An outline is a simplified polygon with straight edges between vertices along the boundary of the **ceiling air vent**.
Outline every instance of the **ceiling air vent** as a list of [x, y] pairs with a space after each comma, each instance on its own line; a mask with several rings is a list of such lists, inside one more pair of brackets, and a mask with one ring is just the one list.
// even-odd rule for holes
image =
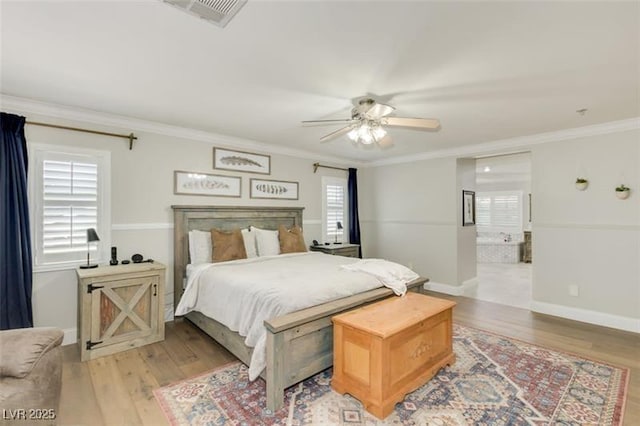
[[191, 14], [224, 28], [234, 15], [243, 7], [247, 0], [162, 0], [165, 2], [181, 9]]

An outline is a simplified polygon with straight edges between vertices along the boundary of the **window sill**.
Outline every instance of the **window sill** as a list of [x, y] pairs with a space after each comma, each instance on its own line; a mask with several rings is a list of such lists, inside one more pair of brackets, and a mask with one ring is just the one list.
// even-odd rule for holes
[[[69, 262], [53, 264], [39, 265], [33, 265], [33, 273], [35, 274], [51, 272], [63, 271], [67, 270], [71, 271], [71, 270], [75, 271], [80, 265], [86, 264], [86, 261], [78, 261], [74, 262]], [[101, 259], [92, 259], [92, 264], [104, 264], [109, 262]]]

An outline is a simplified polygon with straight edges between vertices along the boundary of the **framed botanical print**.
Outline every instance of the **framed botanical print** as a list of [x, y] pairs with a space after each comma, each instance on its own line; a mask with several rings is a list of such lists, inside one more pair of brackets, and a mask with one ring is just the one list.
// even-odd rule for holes
[[476, 220], [475, 213], [475, 192], [471, 191], [463, 190], [462, 201], [462, 226], [471, 226], [475, 225]]
[[270, 175], [270, 155], [265, 155], [213, 147], [213, 169], [227, 170], [241, 172], [256, 173]]
[[276, 199], [297, 200], [299, 195], [298, 192], [299, 186], [298, 182], [282, 181], [259, 179], [252, 179], [250, 181], [250, 198], [259, 199]]
[[178, 171], [174, 171], [174, 193], [181, 195], [201, 195], [210, 196], [237, 197], [241, 196], [241, 177], [210, 174], [196, 172]]

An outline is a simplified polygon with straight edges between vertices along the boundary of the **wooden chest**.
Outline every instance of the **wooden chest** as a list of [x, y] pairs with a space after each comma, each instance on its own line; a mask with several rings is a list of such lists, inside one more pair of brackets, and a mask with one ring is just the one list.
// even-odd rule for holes
[[452, 346], [452, 312], [455, 302], [410, 292], [402, 297], [394, 297], [333, 317], [334, 329], [334, 374], [332, 380], [332, 388], [341, 394], [348, 393], [360, 400], [366, 409], [380, 419], [387, 417], [393, 410], [396, 403], [402, 401], [405, 395], [416, 389], [435, 375], [439, 369], [456, 361]]

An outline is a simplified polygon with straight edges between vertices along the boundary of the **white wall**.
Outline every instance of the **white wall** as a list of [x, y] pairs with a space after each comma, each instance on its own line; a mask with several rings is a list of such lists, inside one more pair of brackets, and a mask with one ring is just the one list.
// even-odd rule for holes
[[[212, 145], [234, 148], [233, 144], [208, 143], [127, 128], [109, 127], [23, 113], [29, 120], [74, 126], [127, 134], [133, 131], [139, 139], [129, 151], [128, 140], [29, 125], [25, 126], [28, 143], [63, 145], [111, 151], [111, 216], [112, 222], [111, 245], [117, 246], [119, 260], [130, 258], [132, 254], [139, 253], [167, 265], [165, 319], [172, 316], [173, 286], [173, 212], [170, 205], [255, 205], [304, 206], [304, 235], [308, 244], [314, 239], [321, 240], [321, 175], [345, 176], [344, 172], [321, 168], [314, 175], [312, 165], [314, 160], [276, 154], [271, 154], [271, 176], [212, 170]], [[32, 304], [35, 326], [56, 326], [65, 330], [65, 343], [75, 340], [77, 301], [77, 290], [75, 269], [51, 272], [39, 272], [34, 275]], [[183, 170], [242, 176], [242, 198], [174, 195], [174, 170]], [[299, 199], [295, 201], [287, 200], [255, 200], [248, 197], [249, 180], [252, 177], [299, 182]], [[254, 151], [270, 155], [269, 150]]]

